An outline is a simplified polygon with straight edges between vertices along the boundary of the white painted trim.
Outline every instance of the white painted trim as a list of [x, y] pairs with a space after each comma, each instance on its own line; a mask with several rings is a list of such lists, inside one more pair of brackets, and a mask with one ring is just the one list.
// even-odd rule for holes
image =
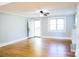
[[1, 44], [0, 43], [0, 47], [1, 47], [12, 44], [23, 40], [27, 39], [27, 37], [19, 39], [13, 41]]
[[59, 37], [47, 36], [42, 36], [42, 38], [51, 38], [55, 39], [53, 38], [57, 39], [61, 39], [64, 40], [62, 39], [72, 40], [72, 38], [70, 37]]

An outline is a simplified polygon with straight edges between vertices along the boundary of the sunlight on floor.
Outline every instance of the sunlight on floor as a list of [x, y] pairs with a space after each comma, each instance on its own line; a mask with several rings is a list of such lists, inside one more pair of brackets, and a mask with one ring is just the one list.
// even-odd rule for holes
[[[55, 56], [53, 57], [58, 56], [60, 57], [61, 56], [66, 56], [66, 50], [64, 49], [66, 49], [64, 45], [60, 44], [56, 44], [58, 43], [54, 44], [49, 44], [48, 47], [48, 55], [51, 56]], [[33, 45], [35, 52], [35, 53], [37, 56], [41, 56], [43, 48], [41, 47], [43, 47], [43, 43], [41, 42], [43, 42], [41, 38], [33, 38], [32, 41], [33, 41]]]
[[41, 38], [33, 38], [32, 41], [33, 41], [33, 45], [35, 50], [36, 55], [39, 56], [40, 55], [41, 57], [42, 51], [43, 43], [41, 42], [43, 42]]
[[48, 55], [51, 56], [65, 56], [66, 55], [66, 51], [64, 46], [61, 44], [54, 44], [52, 45], [53, 44], [49, 45], [48, 50], [49, 48], [48, 52], [49, 50]]

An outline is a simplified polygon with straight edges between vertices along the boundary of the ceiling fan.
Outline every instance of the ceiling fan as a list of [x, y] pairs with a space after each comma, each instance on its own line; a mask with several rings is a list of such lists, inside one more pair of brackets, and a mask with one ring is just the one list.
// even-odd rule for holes
[[48, 16], [50, 13], [49, 12], [45, 12], [41, 10], [40, 13], [44, 15], [44, 16]]

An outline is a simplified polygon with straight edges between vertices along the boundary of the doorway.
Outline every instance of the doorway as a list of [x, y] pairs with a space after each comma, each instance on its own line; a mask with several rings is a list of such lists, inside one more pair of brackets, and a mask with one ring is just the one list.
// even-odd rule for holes
[[30, 20], [29, 19], [28, 24], [29, 31], [28, 34], [29, 32], [28, 37], [40, 37], [41, 35], [41, 21], [40, 20], [36, 20], [32, 19], [34, 20]]

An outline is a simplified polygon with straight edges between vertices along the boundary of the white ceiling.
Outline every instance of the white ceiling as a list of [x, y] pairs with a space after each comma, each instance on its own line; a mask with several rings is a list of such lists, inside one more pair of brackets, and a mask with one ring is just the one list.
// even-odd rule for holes
[[[51, 14], [48, 16], [61, 15], [66, 15], [75, 14], [76, 9], [75, 11], [76, 7], [76, 3], [64, 3], [66, 2], [58, 3], [55, 2], [51, 3], [34, 3], [30, 2], [32, 3], [24, 2], [26, 3], [22, 2], [13, 3], [9, 2], [3, 2], [1, 3], [0, 1], [0, 5], [4, 5], [0, 7], [0, 11], [7, 12], [11, 14], [15, 14], [24, 16], [28, 16], [39, 17], [40, 15], [40, 10], [42, 9], [49, 10], [47, 11]], [[11, 4], [8, 4], [9, 3]]]
[[0, 2], [0, 6], [5, 5], [9, 3], [12, 3], [10, 2]]
[[[48, 10], [47, 12], [50, 13], [48, 16], [62, 16], [62, 15], [74, 15], [76, 11], [75, 9], [47, 9]], [[32, 16], [32, 17], [40, 17], [41, 13], [40, 13], [40, 10], [34, 10], [34, 11], [26, 11], [26, 10], [25, 11], [23, 10], [23, 11], [17, 11], [12, 13], [18, 14], [18, 15], [22, 15], [22, 16]], [[46, 12], [46, 11], [45, 12]]]

